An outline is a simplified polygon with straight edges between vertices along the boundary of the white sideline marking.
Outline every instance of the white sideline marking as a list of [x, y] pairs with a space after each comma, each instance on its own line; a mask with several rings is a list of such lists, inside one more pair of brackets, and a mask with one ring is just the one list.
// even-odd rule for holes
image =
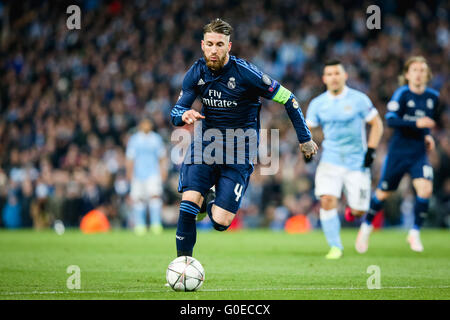
[[[450, 288], [450, 284], [449, 286], [401, 286], [381, 287], [381, 289], [371, 290], [366, 287], [346, 287], [338, 288], [316, 287], [292, 288], [254, 288], [250, 289], [246, 288], [235, 288], [213, 289], [201, 289], [197, 292], [214, 292], [237, 291], [246, 291], [250, 292], [255, 291], [311, 291], [318, 290], [316, 291], [325, 290], [365, 290], [376, 291], [386, 289], [445, 289]], [[172, 290], [167, 289], [165, 290], [81, 290], [59, 291], [40, 291], [18, 292], [0, 292], [0, 296], [15, 295], [41, 295], [64, 294], [76, 294], [107, 293], [161, 293], [171, 292]]]

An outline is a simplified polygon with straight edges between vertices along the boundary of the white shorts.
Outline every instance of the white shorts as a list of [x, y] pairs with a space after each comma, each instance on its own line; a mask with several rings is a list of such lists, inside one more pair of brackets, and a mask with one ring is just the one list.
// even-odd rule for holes
[[370, 201], [371, 179], [369, 170], [365, 172], [357, 171], [353, 171], [343, 167], [321, 162], [317, 169], [315, 179], [315, 196], [319, 198], [323, 195], [331, 195], [340, 198], [342, 191], [344, 191], [350, 208], [361, 211], [366, 211], [369, 209]]
[[130, 197], [132, 201], [148, 201], [152, 197], [161, 197], [163, 190], [162, 183], [160, 177], [154, 176], [144, 180], [133, 179], [131, 183]]

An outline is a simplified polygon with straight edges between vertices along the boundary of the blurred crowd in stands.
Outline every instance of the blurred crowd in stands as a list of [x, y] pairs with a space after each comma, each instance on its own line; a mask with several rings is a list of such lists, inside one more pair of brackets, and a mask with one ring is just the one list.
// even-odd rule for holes
[[[310, 100], [325, 90], [321, 80], [323, 62], [331, 57], [342, 60], [349, 75], [348, 85], [366, 93], [383, 117], [386, 112], [386, 105], [398, 85], [397, 77], [405, 60], [412, 55], [426, 56], [434, 76], [429, 86], [440, 91], [441, 111], [436, 128], [432, 131], [437, 147], [430, 155], [434, 171], [434, 193], [426, 226], [450, 227], [450, 37], [449, 32], [450, 4], [447, 0], [417, 1], [379, 1], [211, 0], [166, 0], [156, 1], [136, 0], [0, 1], [0, 226], [8, 228], [31, 227], [39, 229], [51, 226], [55, 220], [62, 220], [66, 226], [77, 227], [82, 216], [92, 209], [101, 207], [114, 227], [128, 227], [130, 204], [128, 196], [129, 186], [125, 173], [125, 149], [128, 138], [143, 115], [151, 115], [157, 132], [163, 137], [170, 158], [172, 125], [169, 120], [169, 113], [179, 94], [184, 74], [193, 62], [201, 56], [202, 26], [214, 18], [221, 17], [234, 27], [232, 54], [250, 61], [295, 93], [305, 114]], [[275, 230], [282, 229], [287, 218], [300, 214], [306, 215], [313, 227], [318, 223], [318, 204], [313, 193], [315, 171], [319, 157], [306, 165], [300, 155], [295, 133], [283, 106], [264, 99], [261, 114], [262, 127], [280, 129], [280, 169], [276, 175], [261, 175], [256, 167], [238, 215], [242, 227], [269, 227]], [[406, 177], [398, 191], [389, 201], [384, 213], [384, 226], [394, 226], [412, 224], [414, 196]], [[177, 192], [179, 166], [170, 161], [169, 176], [164, 188], [163, 222], [167, 226], [176, 225], [180, 196]], [[391, 131], [386, 129], [372, 169], [374, 187], [377, 182]], [[376, 3], [381, 9], [381, 30], [369, 30], [366, 26], [366, 7]], [[77, 3], [81, 9], [81, 30], [68, 30], [66, 7]], [[202, 108], [198, 100], [193, 107]]]

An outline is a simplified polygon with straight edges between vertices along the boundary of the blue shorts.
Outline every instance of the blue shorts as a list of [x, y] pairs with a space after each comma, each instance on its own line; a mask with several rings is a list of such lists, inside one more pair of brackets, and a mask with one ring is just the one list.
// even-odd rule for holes
[[192, 190], [201, 193], [203, 197], [211, 187], [215, 185], [215, 190], [216, 194], [215, 205], [235, 214], [238, 210], [244, 194], [247, 188], [250, 178], [250, 176], [254, 169], [252, 164], [187, 164], [183, 163], [181, 167], [180, 172], [178, 192], [182, 192]]
[[412, 179], [420, 178], [424, 178], [429, 180], [433, 180], [433, 170], [426, 154], [421, 155], [417, 157], [404, 155], [405, 154], [391, 154], [393, 153], [387, 155], [384, 161], [380, 181], [377, 187], [384, 191], [392, 191], [396, 190], [404, 174], [409, 173]]

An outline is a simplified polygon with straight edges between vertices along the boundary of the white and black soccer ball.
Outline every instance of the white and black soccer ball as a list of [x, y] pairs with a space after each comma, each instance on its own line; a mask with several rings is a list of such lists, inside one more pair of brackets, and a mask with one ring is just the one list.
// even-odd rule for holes
[[205, 276], [205, 272], [203, 267], [199, 261], [192, 257], [188, 256], [180, 256], [173, 260], [169, 265], [166, 272], [166, 278], [167, 282], [173, 290], [178, 291], [194, 291], [200, 288], [204, 282]]

